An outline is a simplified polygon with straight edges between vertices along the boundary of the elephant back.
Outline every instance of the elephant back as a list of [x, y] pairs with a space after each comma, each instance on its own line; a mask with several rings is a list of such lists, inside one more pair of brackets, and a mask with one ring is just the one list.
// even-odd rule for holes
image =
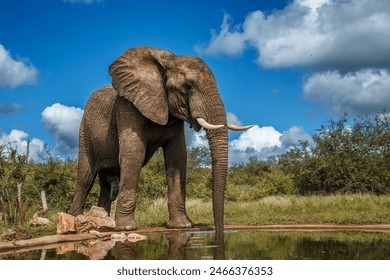
[[109, 124], [113, 117], [113, 112], [118, 95], [117, 94], [111, 85], [109, 85], [96, 91], [91, 95], [85, 107], [84, 112], [84, 122], [90, 126], [94, 124], [100, 126]]

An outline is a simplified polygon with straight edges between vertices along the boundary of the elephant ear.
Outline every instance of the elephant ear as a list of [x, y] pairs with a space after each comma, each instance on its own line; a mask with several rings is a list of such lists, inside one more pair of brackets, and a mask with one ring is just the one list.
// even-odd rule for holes
[[112, 63], [108, 71], [112, 77], [112, 85], [119, 95], [132, 102], [137, 109], [147, 118], [156, 123], [162, 125], [166, 125], [168, 121], [169, 111], [165, 86], [166, 78], [165, 74], [166, 70], [164, 65], [172, 61], [173, 53], [161, 49], [146, 47], [133, 48], [128, 50]]

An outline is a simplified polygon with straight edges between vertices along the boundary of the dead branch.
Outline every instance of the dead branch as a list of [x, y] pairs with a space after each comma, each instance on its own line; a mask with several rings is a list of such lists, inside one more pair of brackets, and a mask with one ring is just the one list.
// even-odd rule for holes
[[[22, 200], [22, 183], [17, 183], [17, 204], [19, 211], [19, 225], [21, 225], [23, 223], [25, 215], [25, 211]], [[16, 215], [15, 216], [16, 218]]]
[[30, 221], [30, 226], [37, 226], [48, 225], [52, 223], [49, 219], [48, 219], [43, 216], [47, 213], [49, 209], [47, 205], [46, 195], [45, 191], [41, 191], [41, 198], [42, 206], [42, 210], [40, 210], [35, 213]]
[[48, 209], [46, 195], [45, 191], [41, 191], [41, 196], [42, 210], [38, 211], [33, 215], [38, 217], [42, 217], [48, 212], [49, 208]]

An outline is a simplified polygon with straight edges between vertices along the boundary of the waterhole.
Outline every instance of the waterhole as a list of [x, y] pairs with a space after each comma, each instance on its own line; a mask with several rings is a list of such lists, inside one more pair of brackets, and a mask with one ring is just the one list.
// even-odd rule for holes
[[283, 232], [249, 231], [239, 230], [241, 231], [226, 231], [223, 235], [216, 236], [214, 231], [159, 233], [153, 233], [145, 234], [147, 239], [136, 242], [124, 241], [113, 241], [109, 239], [97, 239], [74, 243], [65, 243], [32, 250], [25, 249], [22, 251], [10, 253], [0, 253], [0, 259], [26, 259], [30, 260], [41, 259], [75, 260], [86, 259], [170, 260], [228, 259], [233, 260], [259, 259], [266, 260], [383, 260], [390, 259], [390, 234], [386, 233], [351, 232]]

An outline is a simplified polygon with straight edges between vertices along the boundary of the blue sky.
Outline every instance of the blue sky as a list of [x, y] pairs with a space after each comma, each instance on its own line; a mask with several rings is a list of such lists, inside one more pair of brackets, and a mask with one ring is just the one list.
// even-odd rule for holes
[[[390, 108], [390, 3], [386, 0], [371, 1], [367, 0], [274, 0], [176, 1], [72, 0], [0, 0], [0, 145], [11, 141], [22, 153], [30, 139], [30, 158], [37, 160], [44, 152], [44, 145], [49, 144], [52, 154], [64, 158], [77, 156], [78, 125], [89, 96], [93, 91], [109, 83], [108, 65], [129, 48], [142, 45], [167, 49], [178, 55], [193, 55], [202, 57], [214, 73], [231, 122], [257, 125], [247, 132], [230, 134], [230, 163], [246, 162], [251, 155], [263, 158], [285, 152], [300, 140], [311, 141], [311, 137], [319, 127], [331, 118], [339, 118], [345, 111], [351, 116], [364, 116]], [[188, 146], [206, 145], [204, 134], [195, 134], [186, 128]]]

